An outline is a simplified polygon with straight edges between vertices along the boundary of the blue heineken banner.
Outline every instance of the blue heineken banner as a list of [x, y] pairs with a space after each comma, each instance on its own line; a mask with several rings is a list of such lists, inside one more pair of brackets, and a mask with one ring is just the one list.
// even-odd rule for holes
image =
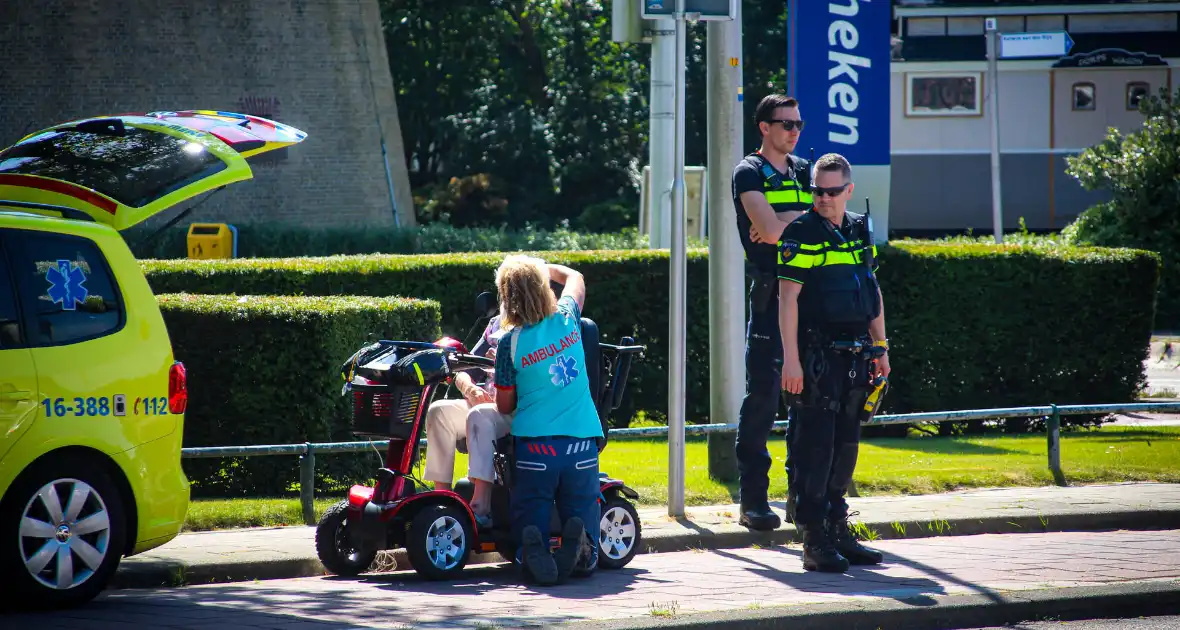
[[795, 153], [807, 159], [812, 148], [817, 158], [825, 153], [834, 152], [844, 155], [855, 166], [890, 164], [890, 118], [891, 4], [889, 0], [789, 0], [788, 33], [787, 93], [799, 99], [801, 115], [808, 124]]

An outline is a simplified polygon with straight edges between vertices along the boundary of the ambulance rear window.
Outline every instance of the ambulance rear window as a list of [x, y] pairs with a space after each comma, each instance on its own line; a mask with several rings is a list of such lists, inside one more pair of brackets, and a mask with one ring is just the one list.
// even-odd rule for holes
[[142, 207], [180, 188], [227, 168], [226, 163], [197, 143], [156, 131], [127, 127], [125, 134], [102, 133], [78, 130], [47, 132], [14, 146], [0, 154], [0, 173], [37, 175], [66, 181], [90, 188], [130, 207]]
[[17, 251], [12, 270], [18, 280], [25, 303], [31, 305], [33, 319], [26, 329], [32, 347], [53, 346], [79, 342], [108, 335], [120, 330], [125, 322], [123, 301], [110, 268], [101, 251], [93, 241], [77, 236], [36, 231], [19, 234]]

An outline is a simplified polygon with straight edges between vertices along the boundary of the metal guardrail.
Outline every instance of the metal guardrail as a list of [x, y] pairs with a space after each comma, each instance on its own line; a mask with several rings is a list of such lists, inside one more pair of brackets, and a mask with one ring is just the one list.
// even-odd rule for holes
[[[1095, 415], [1119, 413], [1180, 411], [1180, 402], [1071, 405], [1054, 405], [931, 412], [888, 415], [878, 415], [861, 426], [953, 422], [1021, 417], [1042, 417], [1046, 419], [1046, 430], [1048, 445], [1048, 466], [1058, 486], [1068, 485], [1061, 468], [1060, 437], [1060, 418], [1065, 415]], [[316, 454], [351, 453], [375, 450], [381, 454], [388, 445], [390, 440], [272, 445], [205, 447], [182, 448], [182, 459], [278, 455], [300, 455], [300, 496], [303, 519], [308, 526], [316, 523], [314, 507], [314, 470]], [[609, 438], [646, 438], [667, 435], [668, 426], [610, 429]], [[702, 435], [737, 432], [738, 424], [686, 424], [685, 435]], [[774, 423], [774, 428], [785, 429], [790, 421], [783, 420]], [[427, 442], [423, 438], [418, 444], [424, 448]]]

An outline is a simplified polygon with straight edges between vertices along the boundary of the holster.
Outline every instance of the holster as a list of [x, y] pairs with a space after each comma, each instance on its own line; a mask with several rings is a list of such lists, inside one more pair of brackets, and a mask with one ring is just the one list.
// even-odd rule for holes
[[773, 299], [777, 298], [777, 276], [772, 273], [763, 272], [756, 269], [749, 269], [748, 274], [753, 280], [750, 297], [752, 312], [760, 314], [766, 312]]
[[784, 401], [787, 406], [793, 408], [812, 407], [835, 411], [839, 409], [841, 401], [832, 399], [821, 395], [820, 381], [825, 375], [829, 368], [825, 351], [825, 339], [819, 332], [807, 330], [801, 334], [800, 357], [803, 370], [803, 390], [801, 394], [792, 394], [783, 390]]

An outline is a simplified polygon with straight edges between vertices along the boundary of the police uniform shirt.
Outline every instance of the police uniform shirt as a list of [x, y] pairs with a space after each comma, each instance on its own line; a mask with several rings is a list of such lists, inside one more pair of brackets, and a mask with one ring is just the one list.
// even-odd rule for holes
[[776, 264], [776, 246], [769, 243], [752, 243], [749, 234], [752, 223], [741, 200], [741, 193], [753, 191], [762, 192], [775, 212], [806, 211], [812, 206], [810, 166], [807, 160], [788, 154], [788, 172], [784, 174], [777, 171], [757, 152], [744, 157], [735, 167], [732, 177], [732, 194], [736, 211], [737, 227], [746, 258], [757, 270], [767, 274], [774, 273]]
[[871, 275], [864, 263], [866, 226], [862, 215], [846, 211], [839, 230], [816, 211], [810, 211], [787, 226], [778, 245], [777, 278], [803, 285], [799, 298], [799, 330], [814, 328], [832, 331], [867, 332], [869, 322], [878, 315], [880, 306], [877, 294], [877, 246], [872, 245], [873, 267]]

